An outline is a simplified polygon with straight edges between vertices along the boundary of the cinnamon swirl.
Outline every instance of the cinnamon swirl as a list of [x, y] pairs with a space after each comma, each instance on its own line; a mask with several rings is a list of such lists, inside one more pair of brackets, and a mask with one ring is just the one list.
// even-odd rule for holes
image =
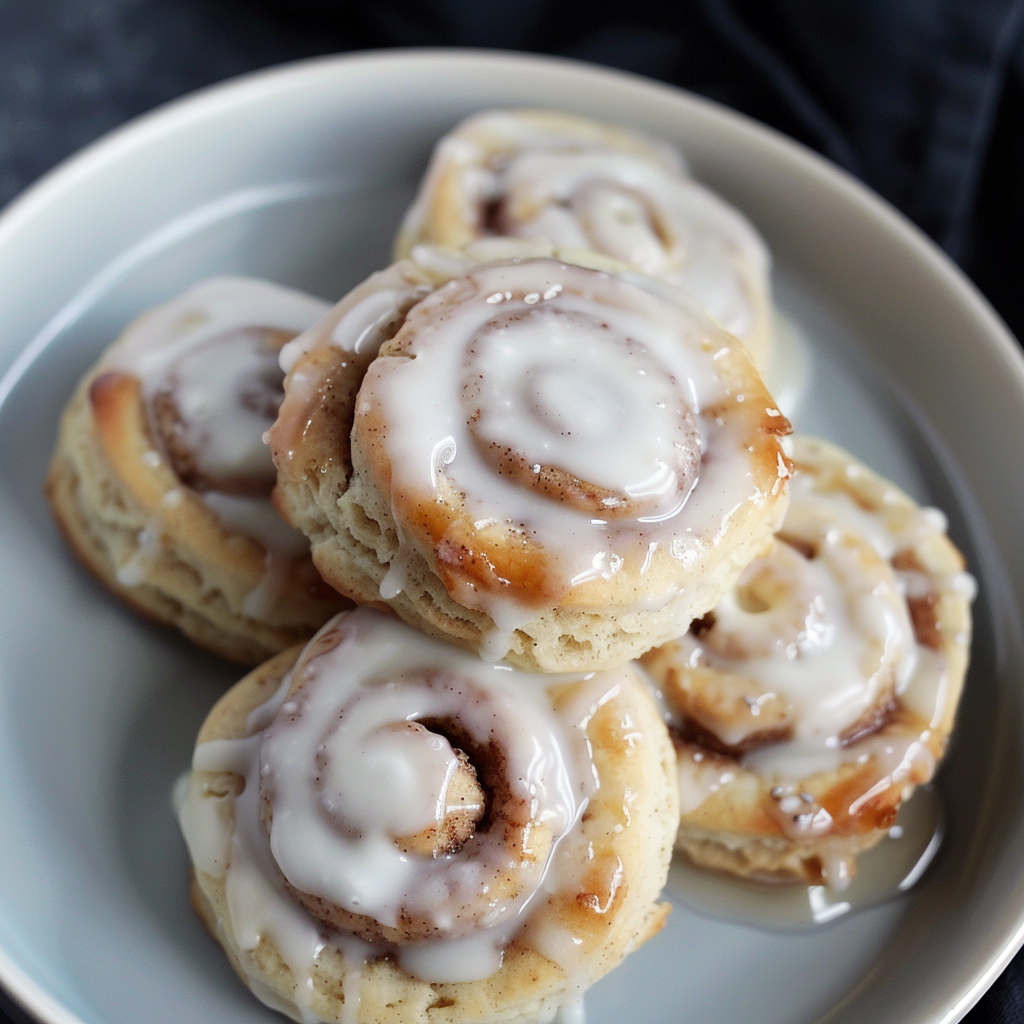
[[645, 686], [631, 667], [576, 678], [526, 675], [486, 663], [367, 608], [333, 618], [305, 649], [284, 653], [247, 676], [216, 705], [200, 732], [190, 776], [179, 786], [179, 815], [193, 861], [193, 902], [242, 978], [261, 1000], [297, 1019], [348, 1022], [545, 1021], [661, 927], [668, 907], [655, 902], [667, 873], [677, 815], [671, 743]]
[[820, 440], [796, 437], [790, 510], [771, 550], [748, 567], [731, 592], [683, 636], [641, 659], [662, 693], [676, 742], [681, 790], [681, 824], [676, 845], [699, 864], [753, 877], [790, 878], [842, 887], [855, 870], [855, 854], [877, 842], [892, 825], [901, 802], [933, 776], [950, 734], [967, 666], [974, 582], [945, 532], [945, 519], [937, 509], [920, 509], [909, 497], [841, 450]]
[[396, 259], [407, 256], [414, 245], [424, 242], [459, 248], [488, 235], [542, 238], [563, 249], [594, 250], [685, 290], [698, 304], [747, 345], [760, 369], [767, 370], [773, 346], [768, 249], [743, 214], [687, 175], [684, 161], [672, 147], [611, 126], [550, 110], [499, 110], [480, 113], [465, 120], [438, 143], [418, 197], [407, 213], [396, 243]]
[[176, 626], [200, 645], [242, 663], [256, 663], [308, 636], [345, 603], [322, 582], [312, 564], [306, 539], [279, 519], [269, 500], [276, 473], [261, 435], [274, 420], [282, 395], [279, 348], [330, 308], [315, 298], [263, 281], [225, 277], [208, 281], [136, 319], [85, 376], [65, 410], [47, 484], [51, 506], [64, 533], [81, 560], [113, 591], [148, 616]]
[[[314, 560], [326, 580], [359, 603], [390, 607], [412, 625], [490, 657], [536, 671], [575, 671], [616, 665], [669, 638], [712, 605], [767, 542], [784, 514], [789, 467], [778, 437], [790, 430], [741, 345], [684, 299], [631, 272], [615, 274], [544, 257], [480, 263], [474, 247], [459, 256], [419, 246], [411, 258], [370, 279], [315, 327], [283, 350], [286, 396], [269, 438], [278, 470], [278, 506], [312, 539]], [[534, 241], [518, 248], [533, 255], [549, 246]], [[517, 251], [515, 241], [504, 240], [503, 252]]]

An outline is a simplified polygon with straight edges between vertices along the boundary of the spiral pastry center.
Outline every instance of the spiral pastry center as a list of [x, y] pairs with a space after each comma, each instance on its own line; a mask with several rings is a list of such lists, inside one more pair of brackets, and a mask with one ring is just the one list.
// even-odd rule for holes
[[360, 619], [322, 635], [311, 656], [297, 666], [292, 691], [262, 738], [260, 782], [264, 824], [276, 862], [292, 895], [321, 922], [372, 941], [403, 945], [440, 937], [455, 938], [513, 919], [540, 884], [554, 845], [575, 819], [575, 798], [556, 724], [538, 702], [507, 693], [486, 678], [496, 671], [482, 664], [463, 672], [413, 667], [417, 656], [437, 657], [440, 644], [424, 639], [396, 650], [387, 641], [397, 626], [377, 625], [373, 638], [359, 636]]
[[[339, 728], [323, 742], [317, 753], [317, 785], [323, 810], [340, 825], [360, 835], [378, 827], [412, 849], [414, 837], [433, 831], [440, 832], [459, 809], [465, 811], [465, 818], [475, 824], [482, 816], [486, 800], [472, 765], [454, 749], [446, 738], [412, 721], [377, 728], [361, 737], [352, 737], [350, 729]], [[375, 779], [376, 785], [354, 788], [351, 779], [362, 775]], [[381, 793], [389, 794], [382, 808]]]
[[721, 657], [738, 662], [759, 658], [782, 657], [791, 661], [828, 648], [835, 638], [838, 619], [845, 603], [828, 574], [787, 543], [781, 541], [773, 545], [770, 554], [757, 559], [744, 571], [732, 592], [726, 595], [714, 612], [714, 625], [702, 635], [702, 641], [708, 650]]
[[664, 167], [652, 158], [598, 147], [590, 149], [522, 151], [514, 155], [495, 175], [490, 226], [496, 233], [549, 240], [556, 246], [596, 251], [683, 287], [729, 330], [744, 338], [752, 325], [751, 302], [735, 269], [742, 259], [765, 262], [761, 245], [749, 227], [718, 198], [673, 168]]
[[468, 346], [463, 393], [470, 433], [483, 457], [497, 472], [552, 498], [604, 518], [656, 513], [676, 508], [696, 482], [701, 446], [692, 410], [683, 400], [677, 381], [641, 343], [615, 330], [608, 321], [587, 314], [533, 306], [507, 313], [484, 324]]
[[[316, 786], [322, 810], [337, 826], [355, 836], [366, 836], [377, 830], [391, 837], [401, 852], [433, 857], [457, 853], [474, 834], [487, 809], [487, 794], [481, 786], [477, 769], [464, 751], [453, 747], [448, 737], [415, 721], [399, 720], [383, 726], [377, 723], [393, 713], [393, 708], [378, 706], [395, 696], [392, 686], [364, 696], [354, 705], [350, 705], [316, 752]], [[372, 784], [352, 785], [357, 780], [373, 780]]]
[[672, 251], [672, 244], [656, 213], [642, 197], [632, 191], [606, 183], [596, 182], [582, 188], [574, 198], [573, 207], [579, 221], [584, 228], [594, 248], [654, 276], [662, 275], [674, 263], [682, 262], [682, 253]]
[[278, 349], [292, 334], [262, 327], [246, 327], [226, 332], [185, 350], [163, 373], [148, 399], [156, 433], [179, 479], [196, 490], [248, 496], [268, 496], [274, 485], [275, 473], [269, 450], [262, 442], [262, 435], [274, 421], [283, 397], [283, 373], [278, 365]]
[[731, 592], [681, 640], [691, 669], [668, 699], [726, 747], [742, 752], [756, 734], [759, 743], [791, 737], [811, 746], [837, 747], [879, 726], [914, 667], [913, 629], [899, 587], [890, 567], [867, 542], [834, 529], [812, 539], [776, 540], [769, 553], [750, 565]]

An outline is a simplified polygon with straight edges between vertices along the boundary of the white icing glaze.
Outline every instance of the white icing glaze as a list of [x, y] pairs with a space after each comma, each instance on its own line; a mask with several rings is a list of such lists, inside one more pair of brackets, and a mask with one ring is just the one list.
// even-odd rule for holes
[[570, 1003], [560, 1007], [558, 1012], [555, 1017], [555, 1024], [586, 1024], [586, 1013], [583, 996], [581, 995]]
[[[643, 353], [606, 343], [599, 323], [586, 318], [577, 310], [575, 318], [539, 307], [533, 315], [476, 336], [468, 353], [474, 369], [485, 381], [479, 397], [481, 412], [475, 430], [482, 444], [492, 443], [520, 451], [531, 464], [557, 466], [579, 477], [653, 506], [654, 514], [673, 507], [680, 491], [673, 448], [696, 450], [700, 447], [673, 379]], [[525, 295], [524, 305], [537, 304], [541, 297], [535, 292]]]
[[942, 842], [944, 829], [942, 810], [936, 791], [922, 786], [899, 810], [898, 822], [876, 846], [858, 855], [856, 876], [843, 889], [822, 885], [766, 884], [734, 877], [722, 872], [710, 872], [691, 864], [685, 856], [676, 856], [671, 869], [667, 889], [675, 901], [703, 915], [775, 931], [795, 931], [819, 927], [849, 913], [890, 901], [916, 884], [935, 857]]
[[[286, 526], [272, 508], [268, 496], [275, 479], [274, 468], [261, 436], [274, 419], [282, 394], [276, 347], [267, 341], [272, 332], [297, 335], [330, 309], [329, 305], [310, 296], [263, 281], [240, 278], [219, 278], [206, 281], [137, 319], [105, 357], [101, 369], [126, 372], [141, 380], [144, 400], [151, 412], [161, 395], [172, 395], [179, 419], [175, 439], [191, 456], [197, 477], [210, 481], [195, 491], [229, 532], [242, 534], [259, 542], [267, 551], [268, 573], [243, 610], [257, 615], [271, 607], [285, 566], [309, 549], [302, 535]], [[155, 544], [159, 543], [160, 523], [153, 521], [140, 532], [136, 554], [117, 574], [126, 587], [145, 583]], [[243, 494], [220, 492], [217, 482], [234, 480], [242, 481]], [[148, 465], [159, 465], [165, 456], [154, 450], [143, 455]]]
[[312, 992], [314, 967], [325, 945], [321, 931], [302, 908], [283, 898], [259, 824], [259, 786], [247, 777], [245, 787], [234, 803], [234, 825], [231, 841], [229, 868], [226, 875], [226, 890], [229, 918], [236, 940], [242, 949], [255, 949], [263, 935], [272, 936], [275, 947], [294, 978], [295, 988], [292, 998], [297, 1006], [307, 1009]]
[[[290, 675], [272, 698], [249, 715], [250, 737], [201, 743], [193, 758], [194, 771], [239, 773], [245, 781], [239, 797], [212, 795], [196, 777], [179, 805], [179, 818], [197, 868], [226, 879], [231, 929], [242, 948], [253, 949], [262, 934], [273, 940], [296, 980], [296, 1004], [307, 1005], [315, 963], [326, 943], [343, 951], [348, 972], [369, 959], [389, 952], [412, 975], [431, 981], [476, 980], [500, 968], [504, 945], [530, 921], [536, 895], [574, 882], [586, 865], [585, 857], [563, 864], [563, 849], [574, 842], [574, 827], [599, 784], [584, 731], [597, 708], [620, 692], [619, 672], [596, 674], [556, 714], [546, 691], [567, 681], [565, 677], [532, 676], [485, 663], [365, 608], [333, 619], [310, 644], [294, 671], [303, 684], [292, 692]], [[551, 830], [553, 851], [542, 863], [522, 862], [502, 845], [503, 827], [477, 833], [459, 852], [437, 859], [400, 852], [394, 839], [435, 823], [444, 816], [453, 756], [448, 740], [415, 724], [454, 718], [469, 735], [501, 747], [512, 803], [525, 802], [532, 820]], [[436, 930], [437, 937], [397, 946], [370, 946], [318, 923], [283, 889], [282, 874], [294, 887], [386, 924], [397, 925], [402, 914], [420, 915]], [[490, 871], [515, 872], [520, 886], [504, 897], [488, 897]], [[272, 802], [269, 838], [261, 823], [261, 793]]]
[[344, 975], [343, 979], [344, 997], [340, 1024], [358, 1024], [359, 1007], [362, 999], [361, 991], [363, 969], [377, 953], [373, 946], [352, 936], [334, 935], [334, 941], [344, 954]]
[[204, 504], [211, 509], [229, 532], [243, 534], [257, 540], [268, 552], [290, 562], [308, 551], [308, 542], [301, 533], [285, 524], [267, 498], [230, 495], [208, 490], [200, 495]]
[[380, 344], [379, 337], [395, 319], [395, 312], [404, 293], [388, 290], [370, 295], [346, 314], [335, 326], [331, 333], [332, 343], [343, 349], [357, 354], [367, 350], [376, 351]]
[[176, 782], [172, 796], [173, 805], [188, 845], [190, 858], [196, 868], [216, 878], [223, 878], [227, 869], [230, 853], [230, 838], [228, 830], [222, 819], [226, 813], [230, 813], [231, 797], [217, 795], [205, 790], [201, 800], [188, 800], [189, 774], [185, 773]]
[[[370, 366], [359, 394], [355, 419], [378, 413], [388, 429], [382, 442], [389, 461], [392, 495], [436, 494], [443, 480], [459, 491], [479, 528], [493, 521], [537, 539], [553, 562], [564, 592], [597, 577], [612, 578], [628, 559], [639, 570], [662, 547], [688, 571], [717, 543], [729, 518], [745, 503], [765, 500], [751, 480], [749, 453], [738, 426], [703, 411], [730, 394], [715, 365], [729, 344], [699, 312], [606, 274], [546, 259], [477, 266], [414, 306], [402, 330], [415, 332], [406, 356], [380, 357]], [[509, 588], [501, 593], [468, 587], [452, 595], [464, 606], [486, 610], [500, 631], [512, 630], [533, 618], [537, 609]], [[556, 500], [541, 491], [547, 466], [599, 488], [596, 502]], [[641, 598], [659, 607], [673, 598], [674, 590]], [[400, 570], [383, 587], [389, 594], [402, 584]], [[399, 501], [391, 502], [398, 527], [406, 526]], [[789, 474], [780, 452], [777, 488]], [[510, 475], [502, 459], [515, 461], [519, 478]]]
[[[791, 506], [784, 530], [800, 536], [816, 537], [834, 526], [863, 538], [871, 544], [882, 558], [890, 561], [897, 552], [913, 547], [930, 533], [946, 533], [946, 516], [937, 508], [925, 507], [904, 514], [898, 527], [881, 512], [870, 511], [858, 505], [846, 490], [821, 491], [817, 487], [812, 473], [797, 473], [791, 483]], [[851, 479], [855, 479], [861, 471], [859, 466], [852, 464], [846, 470]], [[897, 491], [892, 490], [890, 500], [895, 500]]]
[[241, 608], [243, 614], [256, 619], [266, 619], [271, 616], [285, 590], [294, 561], [292, 557], [284, 556], [272, 550], [268, 550], [264, 557], [265, 568], [263, 576], [257, 586], [245, 596]]
[[508, 926], [495, 926], [482, 937], [478, 934], [471, 934], [457, 939], [426, 941], [405, 945], [397, 951], [396, 958], [404, 970], [411, 976], [437, 983], [477, 981], [490, 977], [500, 969], [503, 959], [504, 949], [517, 927], [518, 921]]
[[[810, 561], [785, 544], [777, 541], [769, 554], [755, 561], [714, 609], [715, 626], [700, 638], [688, 633], [678, 641], [689, 663], [734, 672], [757, 682], [762, 693], [780, 695], [794, 710], [794, 737], [788, 747], [790, 755], [839, 747], [841, 734], [883, 699], [888, 688], [901, 689], [913, 672], [916, 649], [909, 617], [890, 567], [869, 547], [836, 530], [820, 539], [816, 558]], [[770, 606], [745, 609], [743, 599], [749, 586], [761, 583], [757, 597], [769, 590]], [[750, 722], [739, 722], [735, 734], [724, 728], [720, 737], [726, 744], [738, 744], [751, 729]]]
[[164, 379], [164, 386], [172, 388], [182, 422], [181, 441], [194, 456], [198, 472], [215, 480], [228, 476], [243, 476], [273, 482], [273, 465], [261, 435], [273, 421], [282, 396], [276, 349], [266, 344], [263, 331], [239, 329], [219, 335], [202, 345], [197, 345], [182, 353]]
[[402, 554], [400, 549], [399, 553], [395, 556], [380, 584], [379, 591], [382, 599], [386, 601], [391, 600], [403, 591], [407, 583], [409, 566], [408, 559]]
[[595, 250], [681, 287], [727, 329], [743, 340], [753, 327], [752, 303], [737, 265], [746, 260], [763, 275], [767, 273], [768, 256], [762, 242], [745, 219], [713, 193], [689, 179], [672, 174], [638, 157], [606, 150], [590, 153], [524, 153], [499, 176], [495, 187], [505, 198], [507, 234], [550, 239], [553, 244]]
[[179, 488], [166, 492], [161, 499], [160, 506], [150, 517], [143, 528], [137, 534], [135, 551], [127, 561], [116, 570], [116, 577], [123, 586], [130, 587], [138, 586], [146, 582], [152, 569], [161, 557], [164, 526], [163, 517], [164, 512], [178, 507], [183, 499], [183, 493]]
[[685, 815], [696, 809], [710, 796], [735, 779], [736, 775], [735, 766], [708, 758], [699, 750], [691, 753], [680, 755], [677, 761], [677, 773], [680, 795], [680, 814]]
[[[333, 687], [306, 684], [302, 706], [276, 720], [264, 736], [262, 758], [265, 772], [273, 771], [274, 813], [271, 844], [275, 859], [294, 886], [355, 913], [365, 914], [386, 925], [397, 928], [402, 912], [427, 918], [437, 929], [452, 936], [491, 925], [517, 910], [516, 904], [489, 905], [476, 916], [481, 881], [508, 869], [508, 852], [495, 834], [474, 843], [474, 850], [450, 862], [411, 858], [395, 845], [394, 838], [426, 828], [444, 808], [444, 795], [454, 759], [450, 746], [430, 732], [381, 731], [385, 723], [456, 718], [478, 744], [493, 738], [505, 753], [515, 795], [538, 804], [533, 816], [561, 835], [575, 816], [574, 796], [555, 729], [536, 701], [519, 701], [489, 686], [485, 705], [479, 688], [454, 675], [406, 675], [395, 663], [395, 653], [387, 666], [388, 683], [354, 696], [336, 684], [339, 671], [369, 677], [380, 671], [380, 653], [345, 642], [310, 667], [336, 683]], [[320, 792], [309, 789], [309, 765], [319, 765]], [[323, 722], [339, 721], [331, 734], [325, 736]], [[396, 642], [380, 628], [379, 643]], [[381, 788], [391, 796], [380, 801]]]
[[126, 587], [134, 587], [145, 583], [151, 570], [158, 560], [161, 550], [159, 516], [154, 516], [139, 532], [136, 539], [136, 550], [128, 560], [115, 572], [119, 583]]
[[[558, 246], [600, 252], [681, 287], [732, 333], [746, 340], [754, 326], [754, 288], [765, 288], [770, 257], [762, 240], [744, 216], [716, 195], [687, 177], [682, 159], [671, 147], [633, 137], [625, 148], [609, 139], [599, 126], [577, 122], [550, 123], [512, 112], [496, 111], [473, 116], [440, 143], [418, 199], [405, 218], [404, 233], [415, 236], [421, 228], [443, 171], [450, 168], [458, 184], [445, 183], [446, 194], [458, 196], [461, 219], [470, 230], [547, 240]], [[496, 224], [485, 224], [483, 210], [497, 207]]]
[[937, 727], [942, 718], [948, 702], [947, 694], [949, 682], [946, 659], [940, 652], [919, 646], [914, 673], [900, 695], [900, 702], [932, 728]]
[[330, 309], [330, 305], [311, 296], [261, 280], [231, 277], [209, 279], [191, 288], [179, 297], [140, 316], [122, 336], [117, 346], [109, 351], [103, 368], [123, 370], [139, 377], [149, 389], [158, 386], [164, 373], [186, 353], [223, 335], [257, 326], [298, 335]]
[[303, 383], [300, 374], [291, 374], [302, 356], [326, 341], [344, 351], [366, 358], [373, 358], [385, 338], [389, 336], [411, 302], [429, 292], [429, 287], [404, 279], [400, 264], [372, 275], [364, 285], [354, 290], [324, 316], [282, 347], [279, 356], [279, 364], [283, 373], [290, 374], [289, 387], [302, 391]]
[[[881, 493], [880, 508], [871, 509], [845, 491], [822, 483], [814, 472], [797, 470], [790, 485], [791, 505], [779, 534], [816, 551], [811, 562], [780, 541], [766, 558], [754, 563], [715, 610], [712, 629], [692, 632], [678, 642], [681, 665], [705, 665], [753, 680], [756, 692], [783, 696], [793, 709], [792, 739], [757, 746], [734, 762], [715, 757], [679, 756], [679, 770], [684, 814], [691, 812], [742, 769], [774, 782], [775, 814], [787, 835], [799, 839], [827, 835], [832, 817], [799, 782], [849, 763], [872, 764], [872, 783], [851, 802], [850, 815], [893, 786], [909, 788], [932, 775], [943, 738], [933, 735], [947, 717], [951, 698], [947, 655], [917, 639], [905, 600], [954, 593], [971, 600], [977, 587], [968, 572], [938, 574], [916, 569], [894, 569], [890, 561], [945, 530], [945, 517], [936, 509], [914, 509], [894, 490]], [[842, 734], [882, 698], [914, 714], [919, 726], [891, 730], [884, 728], [846, 744]], [[773, 577], [777, 605], [744, 608], [744, 591], [761, 566]], [[842, 849], [826, 872], [831, 886], [840, 887], [850, 871], [849, 852]], [[854, 481], [865, 470], [851, 461], [845, 472]], [[722, 741], [737, 744], [745, 733], [723, 733]], [[891, 695], [880, 686], [887, 665]]]

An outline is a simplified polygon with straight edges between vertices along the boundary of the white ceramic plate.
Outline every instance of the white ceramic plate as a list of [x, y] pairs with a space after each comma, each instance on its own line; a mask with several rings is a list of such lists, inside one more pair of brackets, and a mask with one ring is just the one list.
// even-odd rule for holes
[[973, 667], [953, 750], [939, 780], [950, 834], [933, 870], [908, 897], [806, 934], [776, 934], [706, 919], [677, 908], [666, 931], [598, 985], [588, 1000], [591, 1021], [793, 1024], [815, 1021], [934, 1024], [958, 1020], [1008, 960], [1024, 935], [1022, 644], [1024, 464], [1024, 365], [1012, 339], [963, 277], [910, 225], [855, 183], [797, 145], [709, 103], [633, 77], [567, 62], [509, 55], [405, 51], [314, 61], [238, 80], [162, 109], [99, 142], [28, 191], [0, 220], [0, 470], [0, 981], [47, 1024], [229, 1024], [278, 1019], [248, 996], [187, 906], [185, 854], [168, 800], [206, 710], [238, 673], [123, 609], [73, 562], [49, 518], [40, 490], [59, 411], [80, 373], [133, 315], [207, 275], [229, 271], [263, 275], [333, 299], [387, 261], [389, 241], [434, 140], [464, 114], [492, 104], [546, 104], [646, 129], [681, 144], [697, 174], [749, 213], [776, 252], [778, 300], [813, 339], [813, 383], [796, 425], [839, 441], [918, 496], [944, 508], [981, 584]]

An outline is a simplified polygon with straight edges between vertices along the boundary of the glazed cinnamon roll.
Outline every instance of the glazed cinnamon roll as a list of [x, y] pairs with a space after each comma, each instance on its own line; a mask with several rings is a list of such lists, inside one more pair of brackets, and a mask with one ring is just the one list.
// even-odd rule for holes
[[279, 349], [331, 308], [320, 300], [267, 282], [238, 278], [208, 280], [136, 320], [84, 377], [65, 411], [47, 485], [51, 506], [63, 532], [80, 558], [109, 588], [145, 614], [177, 627], [202, 646], [243, 663], [256, 663], [310, 635], [345, 603], [322, 582], [311, 562], [306, 538], [283, 522], [269, 502], [276, 474], [262, 435], [276, 415], [282, 396], [283, 373], [278, 365]]
[[542, 238], [563, 249], [593, 250], [681, 288], [729, 331], [744, 341], [761, 370], [768, 368], [773, 345], [768, 250], [754, 228], [740, 212], [688, 176], [683, 160], [674, 148], [615, 127], [558, 112], [541, 110], [497, 110], [470, 116], [438, 143], [419, 194], [405, 218], [396, 243], [396, 258], [407, 257], [413, 246], [423, 242], [458, 248], [489, 235]]
[[[475, 263], [473, 248], [458, 257], [420, 246], [412, 257], [373, 277], [282, 352], [286, 396], [269, 438], [278, 470], [278, 506], [312, 539], [314, 560], [327, 582], [359, 603], [391, 608], [408, 623], [489, 657], [532, 670], [575, 671], [616, 665], [679, 633], [692, 618], [708, 610], [768, 541], [784, 514], [789, 467], [778, 438], [790, 430], [740, 344], [683, 299], [671, 298], [634, 273], [613, 274], [546, 257]], [[504, 252], [553, 251], [546, 244], [505, 241]]]
[[657, 709], [633, 667], [578, 677], [529, 676], [488, 664], [368, 608], [333, 618], [305, 649], [284, 653], [247, 676], [218, 703], [201, 729], [190, 775], [178, 786], [179, 816], [193, 862], [193, 902], [246, 984], [265, 1003], [297, 1019], [350, 1023], [549, 1021], [558, 1007], [579, 1000], [583, 990], [661, 927], [668, 907], [656, 902], [668, 870], [677, 811], [672, 748]]
[[730, 593], [683, 636], [641, 659], [661, 691], [676, 744], [681, 792], [681, 824], [676, 843], [695, 863], [751, 877], [795, 879], [841, 887], [852, 877], [857, 853], [875, 844], [893, 824], [901, 802], [932, 777], [947, 745], [966, 671], [971, 625], [969, 605], [975, 589], [961, 556], [945, 535], [945, 519], [937, 509], [920, 509], [909, 497], [841, 450], [820, 440], [796, 437], [790, 510], [771, 550], [748, 566]]

